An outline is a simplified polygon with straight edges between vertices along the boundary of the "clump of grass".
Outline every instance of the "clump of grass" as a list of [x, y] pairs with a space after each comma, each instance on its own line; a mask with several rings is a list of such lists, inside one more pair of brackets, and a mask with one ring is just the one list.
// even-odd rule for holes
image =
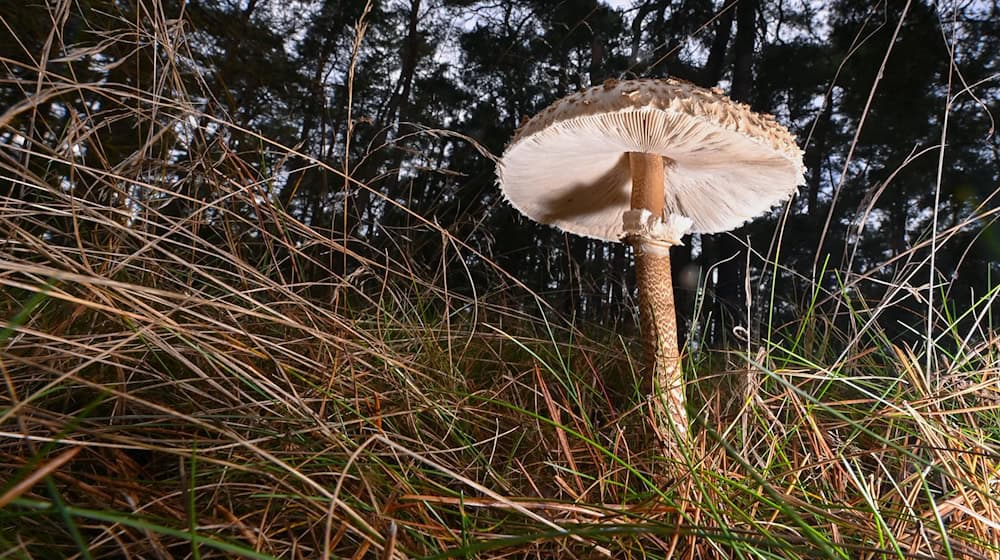
[[[36, 88], [4, 118], [0, 216], [0, 308], [5, 319], [0, 334], [0, 545], [9, 557], [383, 557], [506, 557], [987, 558], [1000, 554], [997, 493], [997, 335], [988, 328], [962, 333], [960, 317], [945, 318], [937, 370], [880, 328], [878, 308], [849, 307], [854, 327], [840, 328], [815, 304], [748, 351], [689, 355], [697, 425], [684, 461], [665, 470], [654, 448], [642, 446], [646, 410], [614, 391], [635, 376], [629, 343], [617, 332], [568, 322], [496, 266], [474, 283], [480, 291], [458, 290], [448, 280], [465, 258], [481, 256], [429, 220], [412, 226], [442, 238], [441, 263], [415, 263], [405, 252], [367, 252], [364, 241], [313, 229], [274, 203], [268, 186], [280, 179], [282, 162], [306, 156], [258, 137], [261, 153], [237, 154], [226, 143], [227, 134], [251, 135], [196, 106], [197, 93], [65, 80], [26, 67]], [[179, 35], [157, 36], [137, 47], [169, 52], [150, 84], [176, 84], [184, 49]], [[63, 131], [42, 130], [42, 106], [72, 106], [95, 96], [102, 100]], [[98, 131], [125, 122], [148, 140], [110, 160]], [[997, 287], [965, 314], [992, 326]], [[310, 163], [343, 180], [336, 168]], [[82, 62], [99, 53], [75, 52]]]

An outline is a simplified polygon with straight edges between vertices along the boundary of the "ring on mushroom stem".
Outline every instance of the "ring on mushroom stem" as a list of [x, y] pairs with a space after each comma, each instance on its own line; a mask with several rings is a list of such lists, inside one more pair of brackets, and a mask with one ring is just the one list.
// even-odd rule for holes
[[804, 181], [802, 155], [792, 135], [771, 116], [754, 113], [746, 106], [732, 101], [716, 89], [705, 89], [677, 79], [610, 81], [557, 101], [519, 127], [497, 167], [499, 185], [510, 203], [532, 220], [583, 236], [614, 242], [627, 241], [634, 247], [643, 345], [649, 364], [657, 433], [668, 450], [689, 437], [671, 278], [669, 247], [680, 244], [685, 233], [716, 233], [733, 229], [791, 196]]

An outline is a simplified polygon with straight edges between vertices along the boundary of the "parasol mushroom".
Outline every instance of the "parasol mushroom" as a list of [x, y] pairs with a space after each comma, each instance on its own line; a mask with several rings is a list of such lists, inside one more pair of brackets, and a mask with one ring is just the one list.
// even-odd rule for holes
[[576, 234], [608, 241], [627, 241], [634, 247], [643, 345], [652, 370], [653, 402], [659, 416], [661, 441], [672, 431], [681, 439], [687, 438], [688, 425], [683, 380], [678, 349], [669, 256], [670, 246], [679, 244], [686, 233], [713, 233], [731, 230], [791, 196], [803, 181], [802, 153], [789, 131], [768, 115], [754, 113], [747, 106], [732, 101], [716, 89], [706, 89], [675, 79], [611, 80], [557, 101], [520, 126], [498, 165], [499, 186], [511, 204], [530, 219]]

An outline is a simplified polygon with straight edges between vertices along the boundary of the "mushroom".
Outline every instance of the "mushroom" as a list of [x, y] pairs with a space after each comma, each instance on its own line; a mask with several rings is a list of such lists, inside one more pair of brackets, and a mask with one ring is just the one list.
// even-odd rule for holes
[[713, 233], [731, 230], [791, 196], [804, 180], [802, 154], [793, 136], [770, 115], [758, 114], [724, 96], [720, 89], [705, 89], [677, 79], [644, 79], [623, 81], [611, 80], [559, 100], [521, 125], [502, 156], [497, 171], [499, 183], [507, 200], [530, 219], [579, 235], [609, 241], [627, 241], [634, 247], [643, 347], [650, 365], [654, 408], [660, 440], [671, 448], [667, 433], [685, 441], [688, 429], [685, 394], [677, 341], [669, 251], [687, 233]]

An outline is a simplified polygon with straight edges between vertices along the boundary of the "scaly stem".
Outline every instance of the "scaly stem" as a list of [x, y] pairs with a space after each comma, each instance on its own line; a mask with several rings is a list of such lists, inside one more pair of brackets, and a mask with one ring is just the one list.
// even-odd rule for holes
[[678, 349], [675, 308], [673, 298], [669, 255], [662, 256], [637, 252], [636, 275], [639, 288], [640, 318], [646, 357], [652, 361], [652, 382], [654, 395], [660, 396], [653, 402], [662, 414], [673, 426], [665, 423], [657, 427], [661, 430], [661, 438], [670, 438], [675, 430], [679, 438], [685, 438], [688, 426], [683, 376]]
[[[636, 274], [638, 286], [641, 324], [644, 350], [648, 360], [652, 362], [652, 383], [654, 411], [659, 419], [660, 438], [666, 449], [674, 449], [676, 442], [669, 441], [674, 433], [682, 440], [686, 437], [688, 427], [683, 379], [678, 349], [675, 310], [670, 266], [669, 245], [637, 235], [631, 238], [636, 256]], [[629, 156], [632, 176], [631, 210], [647, 210], [659, 219], [663, 216], [664, 202], [664, 161], [660, 155], [631, 152]]]

